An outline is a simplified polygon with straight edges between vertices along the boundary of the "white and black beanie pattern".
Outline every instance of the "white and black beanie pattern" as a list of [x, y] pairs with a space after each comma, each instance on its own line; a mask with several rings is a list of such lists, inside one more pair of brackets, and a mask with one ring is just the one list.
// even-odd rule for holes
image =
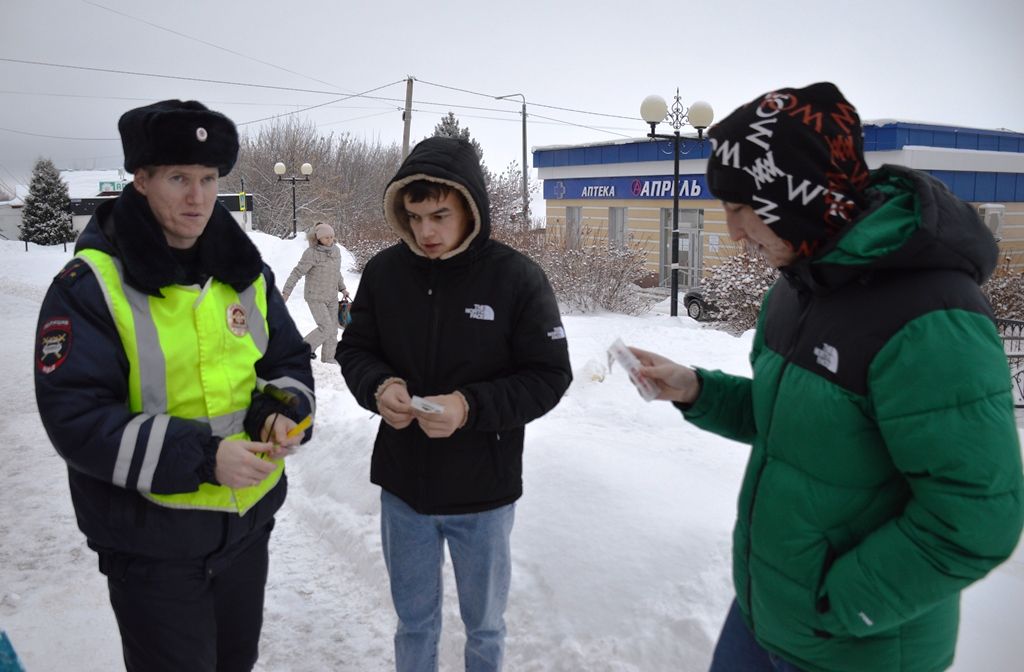
[[809, 257], [862, 211], [866, 202], [864, 191], [870, 179], [863, 153], [863, 135], [858, 113], [833, 83], [822, 82], [801, 89], [789, 88], [771, 91], [742, 106], [709, 130], [712, 151], [707, 170], [708, 186], [713, 195], [723, 201], [750, 205], [765, 223], [778, 235], [789, 243], [798, 256]]

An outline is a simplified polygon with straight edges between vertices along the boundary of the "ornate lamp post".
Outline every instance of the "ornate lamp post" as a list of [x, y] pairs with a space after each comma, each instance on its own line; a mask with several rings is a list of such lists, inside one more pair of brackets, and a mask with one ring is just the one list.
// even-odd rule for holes
[[293, 223], [292, 239], [297, 235], [296, 183], [300, 181], [308, 182], [313, 169], [310, 163], [306, 162], [301, 165], [300, 170], [302, 177], [294, 175], [284, 176], [287, 169], [286, 165], [282, 162], [277, 162], [274, 166], [274, 171], [278, 176], [278, 181], [287, 181], [291, 182], [292, 195]]
[[[658, 95], [650, 95], [643, 100], [640, 110], [642, 119], [650, 125], [650, 131], [646, 136], [653, 139], [672, 139], [674, 144], [673, 214], [671, 244], [671, 285], [670, 314], [675, 317], [678, 313], [679, 221], [679, 161], [681, 137], [680, 130], [687, 123], [697, 130], [699, 140], [703, 141], [703, 131], [713, 122], [714, 114], [711, 105], [703, 101], [696, 101], [687, 109], [681, 104], [678, 88], [670, 111], [665, 100]], [[656, 133], [656, 125], [666, 120], [674, 130], [672, 135]]]

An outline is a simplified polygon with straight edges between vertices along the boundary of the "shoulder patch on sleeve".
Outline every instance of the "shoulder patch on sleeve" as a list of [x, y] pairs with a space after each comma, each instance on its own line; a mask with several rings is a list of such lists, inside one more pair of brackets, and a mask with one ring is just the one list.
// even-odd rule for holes
[[50, 374], [65, 362], [70, 352], [72, 341], [72, 332], [71, 321], [69, 317], [58, 316], [45, 319], [41, 324], [36, 347], [36, 360], [39, 371], [44, 374]]
[[65, 286], [70, 287], [82, 277], [91, 273], [91, 267], [83, 260], [79, 258], [72, 258], [57, 275], [53, 281], [58, 282]]

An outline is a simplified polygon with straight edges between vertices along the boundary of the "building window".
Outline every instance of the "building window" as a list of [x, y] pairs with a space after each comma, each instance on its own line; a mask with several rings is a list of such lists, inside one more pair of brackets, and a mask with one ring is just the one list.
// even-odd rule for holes
[[579, 205], [574, 207], [566, 207], [566, 245], [571, 249], [575, 249], [579, 248], [581, 239], [581, 212], [582, 208]]
[[612, 249], [624, 249], [626, 245], [626, 208], [622, 207], [609, 207], [608, 224], [608, 235], [609, 247]]

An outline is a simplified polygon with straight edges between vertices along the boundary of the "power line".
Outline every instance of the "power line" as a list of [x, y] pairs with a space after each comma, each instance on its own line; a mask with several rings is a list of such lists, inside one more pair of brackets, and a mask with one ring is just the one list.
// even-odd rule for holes
[[[636, 121], [639, 117], [631, 116], [616, 115], [549, 105], [528, 101], [528, 105], [571, 112], [598, 116], [602, 116]], [[492, 95], [470, 90], [431, 82], [417, 78], [415, 81], [429, 85], [479, 96], [495, 99], [498, 97]]]
[[242, 126], [269, 120], [276, 119], [297, 114], [347, 100], [354, 97], [360, 97], [386, 87], [395, 85], [404, 81], [403, 79], [376, 87], [363, 92], [344, 96], [335, 100], [278, 115], [274, 115], [237, 124], [237, 126]]
[[497, 96], [492, 95], [461, 88], [431, 82], [417, 78], [414, 78], [414, 80], [423, 84], [470, 94], [488, 98], [493, 100], [497, 98]]
[[321, 127], [350, 122], [370, 118], [381, 116], [394, 113], [397, 110], [390, 110], [390, 109], [385, 112], [380, 112], [372, 114], [330, 122], [320, 123], [316, 124], [317, 127]]
[[576, 123], [552, 118], [534, 114], [535, 117], [563, 124], [584, 128], [590, 130], [607, 133], [625, 138], [635, 137], [635, 134], [629, 135], [619, 133], [609, 130]]
[[637, 121], [640, 117], [636, 116], [629, 116], [601, 113], [591, 111], [555, 106], [532, 102], [528, 105], [544, 108], [577, 113], [598, 116], [609, 117], [633, 121]]
[[273, 90], [330, 95], [338, 95], [338, 90], [329, 91], [250, 83], [171, 75], [85, 66], [53, 63], [0, 57], [0, 62], [6, 62], [57, 68], [98, 72], [135, 76], [148, 77], [235, 86], [240, 86]]
[[[6, 62], [48, 67], [127, 75], [131, 76], [148, 77], [235, 86], [326, 95], [337, 95], [337, 91], [330, 91], [222, 80], [151, 73], [85, 66], [54, 63], [0, 57], [0, 62]], [[636, 121], [636, 117], [603, 113], [549, 105], [540, 103], [529, 102], [528, 105], [577, 113]], [[494, 99], [491, 95], [458, 87], [439, 84], [416, 78], [416, 81], [429, 85], [479, 96]], [[349, 94], [344, 100], [353, 97], [357, 97], [398, 102], [405, 102], [401, 99], [376, 97], [359, 94]], [[468, 109], [475, 109], [471, 106], [457, 105], [449, 105], [453, 107], [464, 107]], [[381, 88], [405, 81], [404, 79], [377, 88]], [[493, 111], [509, 111], [504, 109], [489, 108]], [[419, 102], [419, 104], [429, 104], [446, 105], [442, 103], [427, 103]]]
[[172, 34], [258, 63], [329, 86], [335, 87], [338, 91], [346, 92], [332, 83], [323, 81], [270, 62], [265, 61], [222, 46], [160, 25], [114, 9], [89, 0], [81, 0], [86, 4], [93, 6]]
[[19, 183], [19, 178], [14, 175], [3, 163], [0, 163], [0, 167], [15, 181], [15, 184]]
[[6, 128], [0, 127], [0, 131], [4, 131], [17, 134], [51, 139], [85, 141], [116, 141], [120, 138], [87, 138], [51, 135], [35, 133]]
[[[105, 96], [49, 92], [39, 92], [8, 90], [0, 90], [0, 95], [15, 95], [38, 96], [94, 100], [104, 100], [142, 102], [149, 102], [152, 98], [117, 96]], [[260, 107], [294, 107], [294, 104], [281, 102], [257, 102], [208, 99], [204, 98], [203, 103], [209, 105], [251, 106]], [[360, 106], [349, 105], [345, 106], [337, 106], [341, 109], [384, 109], [380, 106]], [[369, 100], [392, 101], [400, 100], [373, 96], [362, 96]], [[387, 107], [389, 111], [397, 108]]]
[[[94, 67], [32, 61], [0, 57], [0, 61], [50, 67], [180, 80], [307, 93], [337, 95], [334, 91], [330, 92], [279, 86], [224, 81], [210, 79], [128, 71]], [[401, 99], [366, 95], [370, 93], [404, 82], [404, 78], [359, 93], [351, 94], [325, 102], [281, 114], [243, 122], [236, 125], [243, 126], [294, 115], [329, 106], [357, 97], [388, 102], [405, 102]], [[627, 138], [633, 136], [616, 132], [612, 130], [545, 116], [532, 113], [532, 117], [554, 123], [577, 127]], [[417, 105], [422, 105], [516, 114], [508, 109], [426, 101], [417, 101]], [[52, 139], [86, 141], [112, 141], [118, 138], [84, 138], [41, 134], [4, 128], [0, 130], [19, 134]], [[531, 106], [562, 110], [570, 112], [630, 120], [635, 118], [530, 102]], [[416, 79], [424, 84], [487, 98], [493, 100], [494, 96], [472, 90]], [[329, 125], [384, 115], [387, 111], [360, 117], [324, 124]], [[69, 94], [42, 94], [47, 95], [73, 95]], [[123, 99], [113, 97], [109, 99]]]

